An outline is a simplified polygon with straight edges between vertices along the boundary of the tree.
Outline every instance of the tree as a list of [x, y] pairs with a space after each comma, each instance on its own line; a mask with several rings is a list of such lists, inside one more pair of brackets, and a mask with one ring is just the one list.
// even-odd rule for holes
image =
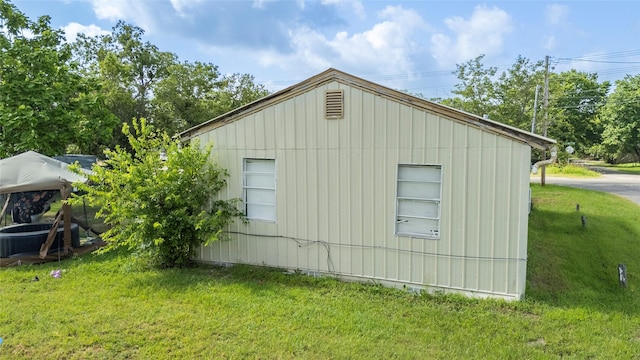
[[138, 120], [132, 120], [133, 133], [128, 124], [123, 124], [123, 133], [127, 138], [133, 152], [126, 151], [121, 147], [106, 151], [107, 158], [105, 166], [95, 165], [88, 184], [77, 184], [78, 188], [86, 192], [83, 196], [74, 197], [71, 203], [81, 203], [84, 198], [93, 206], [99, 206], [98, 216], [104, 218], [105, 223], [112, 226], [102, 236], [107, 243], [106, 251], [122, 246], [150, 256], [160, 265], [170, 267], [187, 265], [201, 244], [207, 244], [219, 239], [223, 228], [236, 217], [242, 214], [236, 207], [236, 201], [212, 200], [225, 184], [226, 171], [210, 162], [211, 145], [201, 149], [197, 141], [190, 144], [181, 144], [179, 140], [170, 138], [166, 133], [157, 131], [143, 119]]
[[[177, 62], [177, 57], [174, 53], [160, 51], [155, 45], [143, 41], [144, 30], [121, 21], [114, 26], [112, 34], [90, 37], [80, 34], [74, 46], [75, 57], [82, 63], [86, 75], [98, 80], [102, 86], [106, 97], [107, 106], [122, 122], [130, 125], [133, 118], [145, 118], [152, 122], [154, 118], [151, 102], [155, 85], [169, 74], [169, 68]], [[118, 133], [112, 145], [128, 146], [126, 139]]]
[[[175, 54], [161, 51], [154, 45], [143, 40], [144, 30], [123, 22], [118, 22], [111, 34], [92, 37], [80, 35], [74, 47], [75, 56], [83, 65], [83, 70], [101, 83], [107, 98], [107, 107], [124, 123], [130, 124], [133, 118], [144, 118], [157, 129], [165, 131], [171, 135], [203, 122], [261, 97], [268, 93], [263, 86], [255, 84], [252, 76], [235, 74], [222, 77], [217, 67], [210, 63], [194, 62], [180, 62]], [[125, 147], [129, 146], [124, 136], [119, 136], [113, 143]]]
[[526, 130], [530, 130], [533, 112], [536, 86], [542, 82], [542, 61], [532, 62], [526, 58], [519, 56], [511, 67], [497, 76], [497, 67], [485, 67], [482, 62], [484, 54], [463, 64], [458, 64], [455, 73], [461, 82], [453, 92], [457, 97], [443, 100], [442, 103], [480, 116], [486, 115], [493, 120]]
[[170, 134], [175, 134], [265, 96], [269, 93], [263, 85], [255, 84], [253, 76], [246, 74], [234, 74], [221, 76], [217, 67], [212, 64], [197, 62], [193, 63], [183, 62], [170, 67], [168, 76], [160, 81], [155, 88], [152, 103], [154, 125]]
[[563, 144], [570, 143], [576, 150], [577, 154], [586, 155], [595, 155], [594, 149], [601, 143], [602, 139], [603, 126], [600, 120], [600, 110], [605, 103], [610, 86], [609, 82], [598, 82], [598, 77], [596, 73], [587, 73], [574, 70], [558, 73], [550, 73], [550, 80], [549, 118], [551, 119], [548, 135]]
[[[480, 56], [457, 67], [456, 73], [462, 84], [456, 85], [456, 97], [442, 101], [442, 103], [479, 115], [487, 114], [492, 119], [525, 130], [530, 130], [534, 113], [536, 87], [543, 84], [543, 61], [532, 62], [526, 58], [519, 56], [514, 64], [496, 78], [497, 69], [493, 67], [486, 68], [482, 63], [483, 56]], [[581, 155], [594, 154], [600, 142], [603, 129], [600, 119], [599, 112], [603, 104], [610, 86], [608, 82], [599, 83], [596, 75], [572, 70], [560, 74], [550, 73], [548, 130], [546, 135], [555, 139], [562, 145], [571, 143]], [[542, 94], [539, 94], [538, 110], [542, 110]], [[540, 130], [542, 121], [536, 122]]]
[[98, 86], [81, 76], [77, 71], [77, 64], [71, 61], [71, 49], [62, 43], [63, 33], [50, 27], [50, 17], [42, 16], [36, 22], [31, 21], [13, 5], [3, 0], [0, 1], [0, 158], [29, 150], [37, 151], [47, 155], [56, 155], [64, 153], [67, 146], [74, 144], [78, 149], [89, 152], [97, 151], [99, 140], [89, 141], [94, 138], [109, 138], [116, 123], [114, 118], [106, 108]]
[[525, 130], [530, 130], [533, 117], [533, 112], [535, 104], [535, 92], [538, 85], [543, 83], [543, 61], [531, 62], [529, 59], [519, 56], [511, 67], [500, 75], [494, 86], [495, 100], [496, 105], [495, 109], [491, 114], [491, 119]]
[[269, 94], [269, 92], [263, 85], [257, 84], [256, 85], [254, 75], [234, 73], [224, 77], [223, 85], [220, 91], [218, 104], [217, 115], [220, 115], [261, 98]]
[[609, 161], [617, 161], [628, 155], [632, 155], [636, 161], [640, 161], [640, 75], [632, 76], [628, 75], [622, 80], [615, 81], [615, 90], [609, 96], [607, 102], [602, 111], [602, 118], [604, 125], [604, 130], [602, 136], [603, 140], [602, 144], [606, 155]]
[[470, 60], [465, 63], [456, 65], [456, 71], [454, 72], [461, 83], [456, 85], [456, 90], [451, 91], [458, 96], [451, 99], [446, 99], [442, 101], [443, 104], [481, 116], [493, 113], [496, 107], [495, 100], [495, 85], [493, 79], [497, 71], [497, 67], [485, 67], [482, 62], [484, 55], [480, 55], [474, 59]]
[[218, 89], [223, 86], [217, 66], [210, 64], [197, 62], [193, 63], [185, 62], [175, 64], [170, 67], [168, 76], [160, 81], [155, 88], [152, 102], [154, 111], [154, 125], [170, 134], [174, 134], [213, 118], [221, 113], [217, 108], [218, 98], [217, 100]]

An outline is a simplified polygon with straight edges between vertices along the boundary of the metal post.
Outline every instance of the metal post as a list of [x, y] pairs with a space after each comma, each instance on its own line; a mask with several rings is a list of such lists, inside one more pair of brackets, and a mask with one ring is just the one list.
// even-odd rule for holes
[[[549, 58], [548, 54], [545, 58], [545, 65], [544, 88], [544, 103], [543, 101], [544, 109], [543, 134], [543, 136], [547, 137], [548, 117], [548, 109], [549, 87]], [[541, 186], [544, 186], [546, 182], [546, 166], [543, 166], [541, 170]], [[546, 150], [543, 150], [542, 160], [546, 160]]]
[[621, 263], [622, 264], [618, 264], [618, 272], [620, 285], [624, 288], [627, 286], [627, 272], [626, 265]]
[[532, 123], [531, 128], [531, 132], [534, 133], [535, 133], [535, 129], [537, 113], [538, 101], [538, 97], [539, 93], [540, 85], [536, 85], [535, 92], [534, 102], [533, 113]]

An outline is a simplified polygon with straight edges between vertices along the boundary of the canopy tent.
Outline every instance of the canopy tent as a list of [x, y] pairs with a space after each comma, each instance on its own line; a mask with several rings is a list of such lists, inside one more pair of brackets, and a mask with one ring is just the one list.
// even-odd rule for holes
[[[69, 171], [69, 164], [46, 156], [33, 151], [28, 151], [24, 153], [0, 160], [0, 194], [49, 190], [60, 190], [63, 201], [69, 196], [74, 182], [85, 182], [88, 178]], [[64, 217], [64, 253], [68, 252], [71, 245], [71, 232], [70, 228], [71, 218], [71, 212], [70, 205], [64, 203], [61, 210], [57, 215], [46, 241], [42, 246], [40, 252], [40, 258], [44, 259], [54, 238], [55, 233], [59, 223]], [[4, 216], [8, 202], [8, 198], [2, 210], [0, 217]], [[86, 173], [91, 173], [87, 170], [82, 170]]]
[[72, 172], [68, 169], [69, 164], [46, 156], [33, 151], [29, 151], [24, 153], [0, 160], [0, 194], [5, 194], [19, 192], [47, 190], [60, 190], [65, 187], [70, 188], [73, 183], [79, 181], [86, 182], [86, 178]]

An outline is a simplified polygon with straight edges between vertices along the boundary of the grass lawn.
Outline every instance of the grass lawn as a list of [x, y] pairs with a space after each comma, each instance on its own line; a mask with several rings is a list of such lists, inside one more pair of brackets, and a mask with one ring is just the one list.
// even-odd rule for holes
[[598, 164], [598, 166], [602, 166], [617, 171], [621, 173], [634, 174], [639, 174], [640, 176], [640, 163], [633, 163], [617, 164], [613, 164], [601, 163], [603, 164]]
[[[555, 164], [546, 166], [546, 176], [558, 176], [576, 178], [595, 177], [599, 177], [600, 173], [588, 169], [582, 166], [570, 165], [562, 165]], [[535, 174], [530, 174], [532, 176], [541, 177], [541, 169]]]
[[[263, 359], [418, 359], [501, 358], [522, 359], [571, 358], [631, 359], [640, 355], [640, 303], [638, 279], [640, 264], [640, 207], [616, 196], [576, 189], [533, 185], [534, 208], [531, 214], [527, 298], [520, 302], [469, 299], [456, 296], [418, 295], [373, 284], [345, 283], [328, 278], [316, 278], [253, 266], [215, 267], [163, 270], [150, 269], [131, 263], [131, 257], [125, 252], [85, 256], [60, 262], [0, 270], [0, 359], [228, 359], [258, 358]], [[628, 270], [628, 287], [622, 290], [617, 279], [617, 263], [625, 263]], [[55, 269], [62, 269], [61, 279], [48, 276]], [[582, 228], [581, 215], [586, 216], [587, 226]]]

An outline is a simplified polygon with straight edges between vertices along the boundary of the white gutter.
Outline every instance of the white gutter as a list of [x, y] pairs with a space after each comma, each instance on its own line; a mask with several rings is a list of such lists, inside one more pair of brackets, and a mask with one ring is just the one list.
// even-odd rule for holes
[[537, 174], [539, 167], [549, 165], [555, 163], [557, 159], [557, 148], [558, 147], [554, 146], [551, 149], [551, 155], [550, 159], [544, 160], [539, 161], [534, 164], [533, 164], [531, 169], [533, 174]]

